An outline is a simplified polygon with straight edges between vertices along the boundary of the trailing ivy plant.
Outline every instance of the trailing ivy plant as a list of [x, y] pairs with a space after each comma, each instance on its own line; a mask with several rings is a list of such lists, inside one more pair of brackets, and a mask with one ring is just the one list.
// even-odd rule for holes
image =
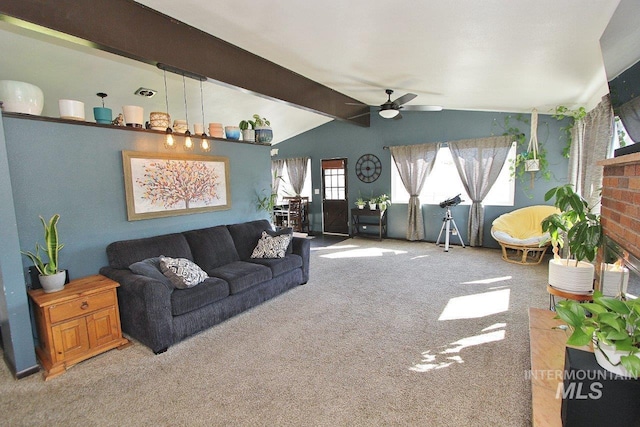
[[580, 107], [574, 110], [561, 105], [555, 108], [555, 113], [551, 116], [559, 120], [563, 120], [568, 117], [572, 119], [567, 126], [565, 126], [560, 129], [563, 133], [566, 141], [565, 146], [563, 149], [562, 154], [565, 158], [569, 158], [572, 141], [572, 130], [576, 122], [584, 118], [587, 112], [584, 107]]

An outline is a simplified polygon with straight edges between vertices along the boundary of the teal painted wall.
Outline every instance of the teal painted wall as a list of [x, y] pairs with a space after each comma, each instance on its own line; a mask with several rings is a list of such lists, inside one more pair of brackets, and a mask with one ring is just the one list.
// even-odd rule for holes
[[[524, 132], [528, 142], [530, 135], [530, 125], [517, 121], [515, 114], [495, 112], [445, 111], [439, 112], [404, 112], [402, 120], [384, 120], [374, 112], [371, 116], [371, 128], [363, 128], [335, 121], [326, 124], [277, 145], [279, 158], [310, 156], [312, 160], [313, 188], [321, 189], [320, 159], [346, 157], [348, 161], [348, 190], [350, 207], [354, 207], [354, 203], [360, 192], [364, 197], [373, 194], [391, 193], [390, 186], [392, 161], [389, 150], [384, 150], [382, 146], [405, 145], [434, 142], [441, 142], [503, 134], [505, 117], [510, 117], [509, 122]], [[544, 204], [544, 194], [548, 189], [567, 181], [567, 160], [561, 156], [563, 145], [560, 129], [567, 122], [560, 122], [548, 115], [539, 115], [538, 142], [544, 144], [548, 152], [547, 156], [553, 176], [550, 181], [536, 179], [534, 189], [529, 189], [529, 183], [516, 182], [515, 207], [488, 206], [485, 210], [484, 246], [499, 247], [490, 235], [490, 226], [493, 220], [502, 214], [516, 208], [536, 204]], [[367, 184], [361, 182], [355, 174], [355, 163], [360, 156], [368, 153], [376, 154], [382, 162], [382, 173], [377, 181]], [[396, 238], [404, 238], [406, 229], [407, 204], [393, 204], [388, 211], [388, 236]], [[423, 205], [423, 216], [425, 224], [425, 240], [435, 242], [441, 227], [444, 211], [437, 205]], [[322, 231], [321, 195], [313, 195], [310, 218], [312, 229], [316, 232]], [[459, 205], [452, 209], [454, 219], [460, 230], [464, 241], [468, 242], [466, 230], [469, 206]], [[528, 113], [525, 118], [530, 119]]]
[[[270, 147], [228, 142], [214, 142], [210, 155], [229, 157], [232, 206], [230, 210], [128, 222], [121, 152], [125, 150], [153, 152], [167, 152], [163, 147], [164, 136], [157, 134], [8, 117], [3, 117], [4, 132], [0, 136], [0, 178], [4, 184], [0, 190], [0, 239], [0, 276], [4, 290], [0, 298], [0, 317], [6, 359], [12, 370], [19, 372], [35, 366], [34, 345], [25, 284], [28, 280], [27, 268], [31, 262], [19, 254], [20, 249], [33, 249], [36, 242], [43, 242], [43, 231], [38, 216], [49, 218], [57, 212], [61, 215], [59, 226], [60, 241], [66, 245], [60, 253], [60, 266], [69, 270], [72, 279], [98, 273], [99, 268], [107, 264], [105, 247], [113, 241], [143, 237], [217, 225], [242, 222], [269, 216], [257, 211], [255, 205], [256, 194], [270, 185]], [[204, 154], [196, 148], [193, 154]]]
[[2, 335], [3, 352], [5, 360], [14, 374], [19, 376], [24, 373], [37, 367], [32, 337], [27, 294], [25, 290], [22, 268], [15, 210], [13, 200], [6, 146], [2, 120], [0, 120], [0, 183], [0, 236], [0, 284], [3, 291], [0, 295], [0, 328]]
[[[60, 254], [61, 267], [69, 269], [72, 279], [97, 273], [100, 267], [107, 264], [105, 245], [117, 240], [129, 239], [229, 223], [235, 223], [266, 217], [255, 209], [255, 194], [270, 185], [270, 147], [226, 142], [214, 142], [210, 155], [229, 157], [232, 209], [222, 211], [134, 221], [127, 221], [125, 192], [121, 152], [125, 150], [152, 152], [168, 152], [163, 146], [164, 136], [158, 134], [11, 118], [5, 118], [5, 132], [20, 245], [22, 249], [32, 249], [36, 241], [42, 241], [44, 235], [37, 215], [49, 218], [56, 213], [60, 214], [59, 230], [60, 240], [66, 245]], [[24, 267], [29, 265], [28, 259], [23, 258]], [[195, 149], [193, 154], [204, 154]]]

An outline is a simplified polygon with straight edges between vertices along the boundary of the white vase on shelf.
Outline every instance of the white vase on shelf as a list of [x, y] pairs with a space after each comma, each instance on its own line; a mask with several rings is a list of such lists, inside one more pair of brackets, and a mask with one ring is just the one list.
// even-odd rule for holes
[[5, 112], [22, 113], [36, 115], [41, 115], [44, 104], [44, 96], [42, 90], [38, 87], [32, 84], [20, 81], [6, 80], [0, 80], [0, 102], [2, 102], [2, 110]]

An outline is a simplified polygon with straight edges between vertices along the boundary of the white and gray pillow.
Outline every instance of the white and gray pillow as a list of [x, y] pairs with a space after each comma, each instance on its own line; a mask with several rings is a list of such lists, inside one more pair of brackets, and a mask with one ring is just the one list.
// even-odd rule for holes
[[275, 236], [271, 236], [265, 231], [263, 231], [261, 237], [251, 255], [251, 258], [284, 258], [288, 247], [292, 237], [290, 234], [283, 234]]
[[209, 277], [198, 265], [187, 259], [183, 258], [160, 257], [160, 269], [165, 276], [170, 280], [174, 287], [181, 289], [189, 288], [197, 285]]

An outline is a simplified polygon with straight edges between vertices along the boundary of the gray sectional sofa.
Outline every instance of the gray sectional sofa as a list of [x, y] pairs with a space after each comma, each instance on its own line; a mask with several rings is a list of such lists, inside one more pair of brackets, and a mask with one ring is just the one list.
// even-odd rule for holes
[[[296, 286], [307, 283], [309, 276], [310, 240], [293, 236], [284, 258], [250, 258], [264, 230], [272, 230], [266, 219], [238, 224], [224, 225], [146, 238], [114, 242], [107, 246], [108, 266], [101, 268], [100, 273], [118, 282], [120, 286], [117, 291], [122, 327], [124, 332], [149, 347], [156, 354], [166, 351], [169, 346], [238, 314]], [[188, 259], [192, 261], [208, 274], [208, 278], [198, 285], [185, 289], [176, 288], [162, 278], [162, 273], [152, 265], [159, 256]], [[134, 263], [139, 274], [134, 273], [130, 268]], [[146, 267], [147, 263], [151, 266], [147, 272]]]

